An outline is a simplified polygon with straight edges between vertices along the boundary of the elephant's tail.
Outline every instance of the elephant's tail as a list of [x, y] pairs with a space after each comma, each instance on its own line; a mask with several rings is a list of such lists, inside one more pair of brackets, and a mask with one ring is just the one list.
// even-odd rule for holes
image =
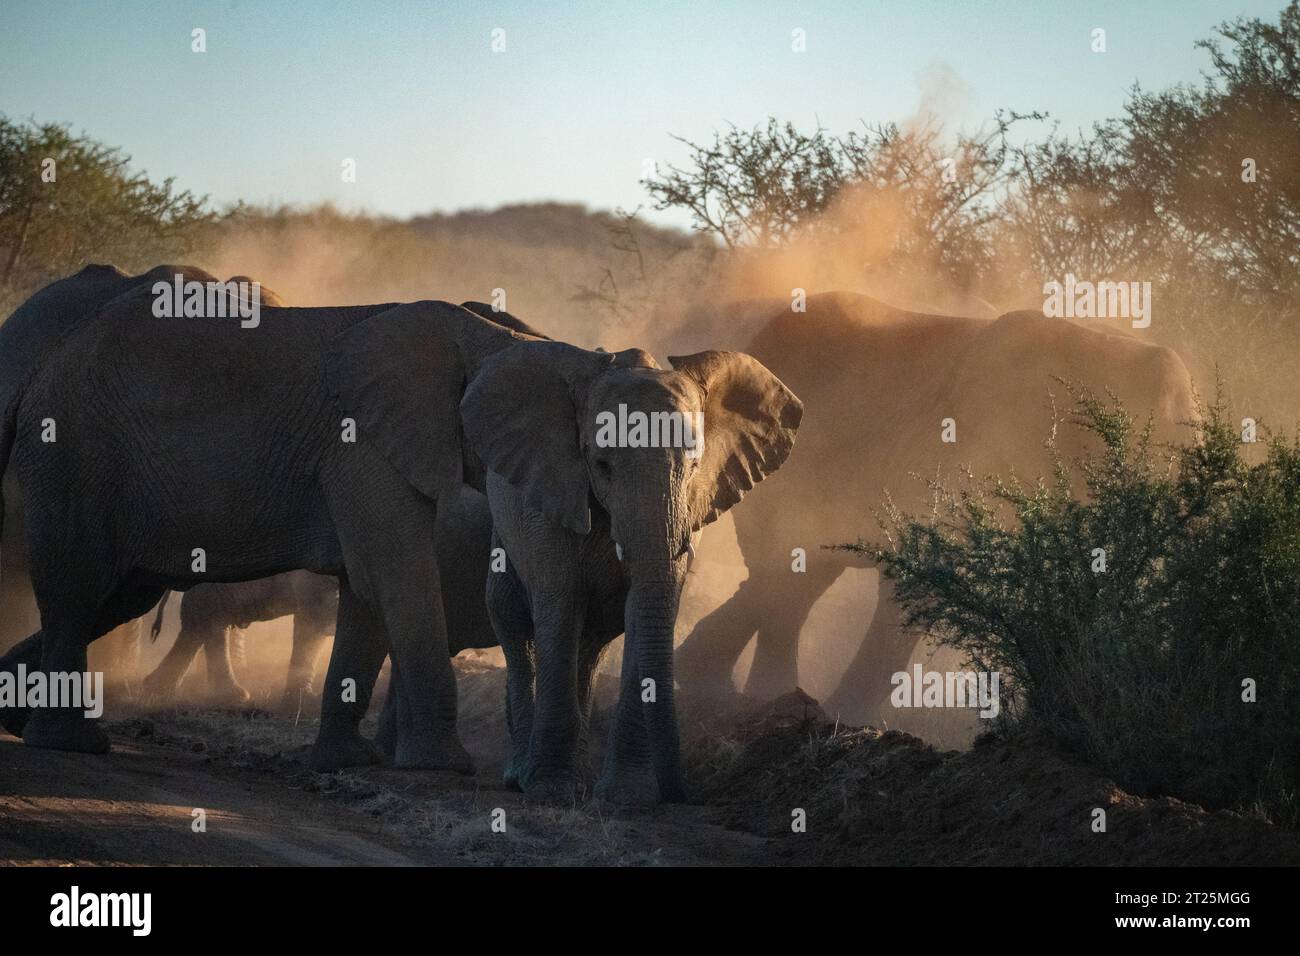
[[163, 596], [158, 605], [156, 615], [151, 628], [150, 638], [152, 642], [156, 642], [162, 628], [165, 609], [172, 592], [169, 590], [164, 592]]

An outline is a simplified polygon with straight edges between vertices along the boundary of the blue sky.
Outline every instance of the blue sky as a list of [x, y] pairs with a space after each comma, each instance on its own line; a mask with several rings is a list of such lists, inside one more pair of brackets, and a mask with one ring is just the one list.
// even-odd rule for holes
[[[903, 120], [932, 103], [950, 125], [973, 130], [1000, 108], [1048, 110], [1068, 129], [1117, 113], [1134, 81], [1152, 89], [1197, 78], [1209, 59], [1192, 45], [1223, 20], [1242, 14], [1275, 20], [1283, 0], [1036, 0], [825, 0], [821, 2], [558, 2], [337, 2], [0, 0], [0, 111], [12, 118], [64, 121], [132, 154], [135, 166], [216, 201], [322, 202], [398, 215], [542, 199], [577, 200], [598, 207], [633, 207], [646, 201], [639, 180], [644, 159], [680, 163], [685, 151], [670, 134], [701, 139], [729, 123], [748, 128], [772, 115], [810, 129], [819, 121], [836, 132], [866, 121]], [[1107, 53], [1092, 53], [1090, 30], [1107, 30]], [[357, 182], [344, 183], [339, 172], [344, 158], [356, 159]], [[193, 28], [206, 29], [207, 53], [190, 52]], [[806, 30], [807, 51], [791, 52], [791, 30]], [[492, 30], [505, 30], [505, 52], [491, 51]]]

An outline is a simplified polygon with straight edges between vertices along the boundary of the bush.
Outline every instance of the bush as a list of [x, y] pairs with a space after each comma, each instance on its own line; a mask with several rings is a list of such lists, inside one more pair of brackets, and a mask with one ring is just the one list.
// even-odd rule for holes
[[[1075, 391], [1077, 424], [1097, 434], [1101, 450], [1078, 464], [1080, 486], [1058, 454], [1054, 475], [1028, 488], [1014, 480], [969, 481], [958, 491], [935, 484], [935, 510], [923, 520], [886, 506], [889, 545], [874, 550], [910, 622], [966, 653], [975, 666], [1002, 672], [1003, 715], [1010, 726], [1038, 732], [1067, 751], [1085, 755], [1129, 790], [1191, 799], [1211, 807], [1258, 807], [1281, 824], [1296, 825], [1295, 789], [1300, 770], [1300, 505], [1300, 443], [1264, 433], [1265, 460], [1251, 466], [1243, 457], [1243, 438], [1228, 421], [1222, 396], [1201, 412], [1193, 442], [1177, 448], [1159, 449], [1120, 404]], [[1254, 684], [1255, 701], [1247, 703], [1247, 679]]]
[[175, 188], [171, 178], [156, 182], [130, 168], [130, 156], [57, 123], [14, 122], [0, 114], [0, 322], [35, 290], [92, 262], [110, 262], [137, 272], [192, 249], [198, 230], [218, 217], [206, 208], [206, 199]]

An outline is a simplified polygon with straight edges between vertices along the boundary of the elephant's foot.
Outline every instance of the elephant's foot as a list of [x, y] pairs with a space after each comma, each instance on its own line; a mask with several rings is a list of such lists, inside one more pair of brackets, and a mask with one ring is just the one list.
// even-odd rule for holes
[[236, 682], [230, 681], [229, 683], [223, 682], [209, 686], [207, 697], [207, 703], [211, 706], [217, 708], [239, 708], [248, 704], [252, 698], [250, 693]]
[[141, 693], [144, 699], [148, 701], [161, 703], [170, 701], [174, 698], [179, 688], [180, 678], [164, 670], [160, 667], [145, 677], [141, 683]]
[[393, 759], [393, 766], [404, 769], [450, 770], [463, 775], [473, 775], [475, 771], [474, 762], [453, 731], [440, 736], [422, 735], [412, 741], [409, 734], [405, 740], [399, 735]]
[[578, 787], [576, 778], [571, 774], [557, 773], [531, 777], [524, 787], [525, 798], [531, 803], [562, 806], [573, 806], [577, 803]]
[[107, 754], [111, 748], [109, 737], [95, 722], [76, 712], [39, 710], [32, 713], [24, 728], [23, 739], [26, 746], [93, 754]]
[[384, 763], [384, 757], [380, 750], [371, 742], [354, 730], [346, 733], [320, 734], [307, 759], [308, 767], [318, 772], [331, 772], [349, 767], [366, 766]]

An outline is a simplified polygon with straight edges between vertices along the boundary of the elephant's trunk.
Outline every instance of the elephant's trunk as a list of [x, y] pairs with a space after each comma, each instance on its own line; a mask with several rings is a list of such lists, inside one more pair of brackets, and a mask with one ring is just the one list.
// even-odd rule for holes
[[683, 579], [681, 566], [685, 561], [664, 564], [655, 564], [652, 569], [643, 566], [631, 568], [632, 583], [625, 609], [626, 639], [631, 640], [639, 673], [638, 685], [652, 763], [659, 787], [661, 801], [681, 803], [685, 795], [681, 777], [679, 732], [674, 701], [673, 657], [675, 624]]

